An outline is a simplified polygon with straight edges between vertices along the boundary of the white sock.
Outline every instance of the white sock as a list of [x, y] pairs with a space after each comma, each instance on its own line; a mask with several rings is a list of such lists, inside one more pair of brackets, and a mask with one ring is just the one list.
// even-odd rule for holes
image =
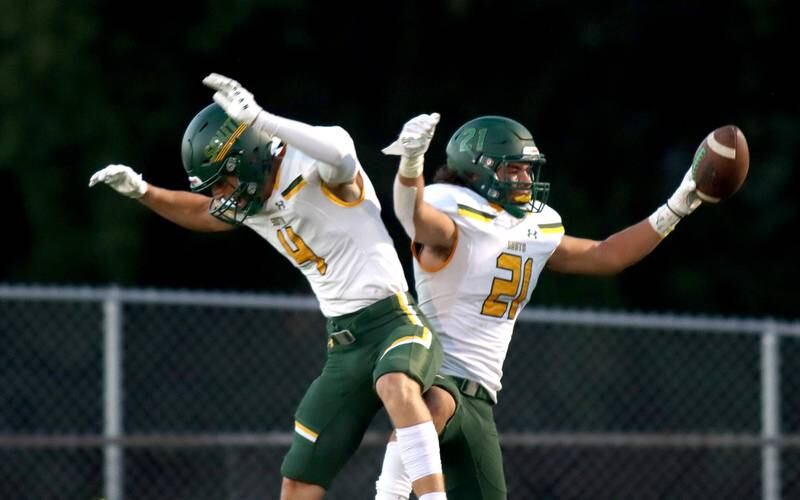
[[376, 483], [376, 492], [375, 500], [407, 500], [412, 490], [412, 483], [403, 466], [398, 443], [394, 441], [390, 441], [387, 445], [380, 476]]
[[428, 421], [413, 426], [396, 429], [397, 443], [399, 445], [400, 455], [404, 468], [411, 482], [430, 475], [442, 473], [442, 468], [439, 450], [438, 435], [432, 421]]

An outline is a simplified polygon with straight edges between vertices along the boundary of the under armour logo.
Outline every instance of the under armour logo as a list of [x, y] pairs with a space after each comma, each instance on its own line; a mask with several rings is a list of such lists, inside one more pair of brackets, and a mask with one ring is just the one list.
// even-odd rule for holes
[[285, 208], [285, 204], [284, 201], [280, 200], [275, 203], [275, 204], [278, 209], [281, 210]]
[[529, 227], [528, 232], [528, 236], [529, 238], [538, 239], [538, 231], [535, 229], [530, 229]]

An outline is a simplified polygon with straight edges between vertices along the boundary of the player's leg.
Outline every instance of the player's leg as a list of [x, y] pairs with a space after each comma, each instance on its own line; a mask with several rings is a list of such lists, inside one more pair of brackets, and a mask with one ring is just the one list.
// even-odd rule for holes
[[492, 402], [485, 392], [483, 396], [473, 397], [462, 394], [458, 400], [458, 411], [441, 436], [441, 451], [446, 482], [447, 493], [450, 498], [460, 500], [506, 500], [507, 494], [499, 437], [494, 420]]
[[394, 426], [397, 439], [398, 452], [411, 481], [415, 493], [420, 497], [429, 493], [444, 492], [444, 482], [439, 454], [438, 437], [429, 412], [423, 401], [420, 384], [403, 373], [390, 373], [382, 376], [377, 380], [376, 389]]
[[[412, 490], [411, 479], [405, 471], [400, 455], [400, 450], [396, 440], [396, 436], [393, 432], [387, 445], [380, 475], [376, 483], [376, 493], [375, 500], [407, 500]], [[440, 435], [447, 423], [454, 415], [456, 408], [455, 398], [447, 391], [434, 385], [424, 393], [423, 398], [432, 416], [435, 429]]]
[[442, 475], [437, 433], [430, 414], [421, 394], [432, 385], [441, 362], [441, 347], [435, 335], [428, 327], [412, 300], [405, 295], [399, 295], [397, 304], [401, 313], [397, 319], [384, 327], [388, 332], [376, 364], [374, 373], [375, 389], [384, 405], [396, 431], [397, 447], [405, 470], [411, 479], [414, 491], [421, 500], [444, 498], [444, 479]]
[[372, 385], [371, 363], [374, 358], [373, 350], [354, 345], [333, 345], [328, 352], [328, 358], [321, 374], [308, 389], [296, 411], [293, 441], [281, 467], [283, 479], [281, 500], [314, 500], [322, 498], [333, 479], [357, 449], [369, 424], [380, 407], [380, 401], [375, 394]]
[[284, 477], [282, 481], [280, 499], [283, 500], [320, 500], [324, 497], [326, 490], [318, 485], [295, 480]]
[[[506, 500], [507, 494], [499, 438], [494, 421], [491, 399], [486, 392], [480, 392], [474, 397], [461, 394], [459, 381], [451, 377], [437, 380], [436, 390], [427, 391], [428, 399], [436, 402], [431, 406], [433, 414], [447, 415], [447, 406], [454, 401], [455, 410], [440, 436], [440, 450], [448, 498], [452, 500]], [[402, 486], [409, 483], [401, 464], [388, 447], [382, 475], [377, 485], [378, 493], [375, 500], [407, 500], [411, 486]], [[439, 404], [445, 410], [435, 408]]]
[[434, 385], [423, 394], [423, 399], [431, 414], [437, 433], [441, 434], [447, 424], [454, 415], [456, 411], [456, 401], [453, 395], [448, 391], [440, 386]]

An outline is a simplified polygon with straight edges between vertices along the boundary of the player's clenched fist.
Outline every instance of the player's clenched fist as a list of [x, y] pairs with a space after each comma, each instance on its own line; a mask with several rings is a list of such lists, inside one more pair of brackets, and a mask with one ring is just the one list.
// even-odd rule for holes
[[89, 188], [101, 182], [108, 185], [122, 195], [135, 199], [141, 198], [147, 192], [148, 184], [142, 179], [142, 175], [136, 172], [131, 168], [125, 165], [117, 164], [112, 164], [94, 173], [91, 177], [89, 183]]

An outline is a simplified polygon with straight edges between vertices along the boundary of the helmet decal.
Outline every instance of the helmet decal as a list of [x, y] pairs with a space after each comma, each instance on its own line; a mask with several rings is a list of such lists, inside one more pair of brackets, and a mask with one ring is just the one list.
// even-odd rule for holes
[[[472, 128], [465, 128], [459, 146], [459, 151], [464, 152], [479, 152], [483, 150], [484, 142], [488, 130], [485, 128], [478, 129]], [[477, 136], [475, 148], [471, 148], [470, 142], [475, 136], [477, 132]]]
[[540, 154], [538, 148], [534, 146], [525, 146], [522, 152], [523, 156], [537, 156]]
[[223, 159], [228, 153], [231, 147], [242, 134], [248, 128], [248, 124], [243, 123], [237, 126], [233, 119], [227, 118], [216, 132], [213, 138], [208, 144], [205, 149], [206, 157], [212, 162], [217, 162]]

